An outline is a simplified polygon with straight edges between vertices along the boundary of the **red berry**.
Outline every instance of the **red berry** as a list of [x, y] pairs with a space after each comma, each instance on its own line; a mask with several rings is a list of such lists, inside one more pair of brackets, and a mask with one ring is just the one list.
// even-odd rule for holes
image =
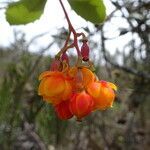
[[79, 120], [84, 117], [88, 115], [90, 112], [91, 114], [91, 112], [93, 108], [93, 98], [88, 94], [84, 91], [83, 92], [74, 94], [71, 100], [70, 101], [70, 109], [73, 115], [75, 115], [77, 118]]
[[86, 41], [84, 41], [82, 46], [81, 49], [81, 54], [83, 58], [83, 61], [88, 61], [89, 59], [89, 47]]
[[69, 107], [69, 102], [71, 101], [68, 100], [66, 101], [64, 101], [55, 106], [55, 110], [57, 114], [57, 115], [60, 119], [65, 120], [69, 119], [73, 117], [73, 115], [70, 110]]

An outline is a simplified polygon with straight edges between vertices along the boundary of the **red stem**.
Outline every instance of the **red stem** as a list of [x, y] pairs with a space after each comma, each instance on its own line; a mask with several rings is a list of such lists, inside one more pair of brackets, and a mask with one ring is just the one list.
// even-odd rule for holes
[[66, 18], [68, 23], [69, 28], [69, 32], [70, 31], [73, 33], [74, 37], [74, 47], [76, 48], [78, 56], [81, 57], [81, 53], [79, 49], [77, 37], [78, 37], [78, 35], [75, 30], [71, 23], [71, 22], [65, 8], [62, 2], [62, 0], [59, 0], [60, 3], [64, 12]]
[[59, 0], [60, 3], [64, 12], [66, 18], [69, 26], [69, 28], [73, 28], [69, 18], [64, 6], [62, 2], [62, 0]]

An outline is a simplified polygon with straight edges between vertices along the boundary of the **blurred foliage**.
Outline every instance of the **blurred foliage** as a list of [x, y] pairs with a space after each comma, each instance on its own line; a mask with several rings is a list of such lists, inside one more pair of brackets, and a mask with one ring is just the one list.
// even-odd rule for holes
[[103, 2], [103, 0], [91, 0], [93, 1], [89, 0], [68, 0], [68, 1], [72, 8], [75, 12], [86, 20], [91, 22], [95, 24], [103, 23], [106, 18], [106, 10], [105, 6]]
[[[128, 26], [127, 28], [116, 28], [119, 33], [117, 38], [131, 34], [131, 39], [127, 45], [113, 55], [110, 54], [106, 47], [106, 43], [110, 39], [105, 32], [105, 25], [95, 26], [94, 31], [87, 27], [85, 29], [89, 36], [91, 49], [95, 49], [91, 52], [91, 57], [95, 64], [96, 74], [102, 79], [114, 82], [118, 85], [118, 90], [116, 99], [113, 108], [103, 111], [98, 111], [85, 118], [82, 122], [77, 122], [74, 118], [68, 121], [62, 121], [57, 118], [54, 111], [50, 105], [43, 102], [37, 94], [38, 84], [39, 84], [38, 77], [42, 71], [48, 70], [51, 60], [51, 56], [44, 55], [45, 52], [52, 49], [52, 42], [46, 48], [41, 48], [39, 52], [35, 53], [29, 51], [29, 43], [26, 42], [25, 35], [19, 36], [15, 35], [15, 41], [7, 48], [0, 47], [0, 149], [5, 150], [29, 150], [33, 149], [38, 150], [101, 150], [105, 149], [110, 150], [149, 150], [150, 146], [150, 117], [150, 108], [149, 110], [150, 102], [150, 76], [149, 78], [150, 70], [149, 64], [150, 60], [150, 49], [149, 44], [150, 40], [149, 27], [150, 23], [149, 10], [149, 3], [145, 0], [118, 1], [112, 0], [112, 4], [114, 5], [116, 10], [112, 13], [106, 22], [106, 25], [116, 18], [117, 12], [119, 11], [121, 15], [117, 17], [125, 19]], [[52, 36], [55, 46], [61, 47], [67, 35], [66, 29], [62, 28], [57, 34]], [[95, 34], [99, 35], [101, 40], [97, 44], [94, 39]], [[75, 61], [76, 60], [73, 53], [69, 52], [69, 56]], [[121, 63], [119, 60], [121, 57]]]
[[19, 1], [10, 3], [7, 8], [6, 11], [6, 18], [10, 25], [15, 25], [26, 24], [34, 21], [40, 18], [41, 15], [43, 14], [45, 5], [46, 4], [46, 0], [21, 0]]
[[[8, 4], [6, 10], [6, 19], [10, 25], [18, 25], [30, 23], [40, 18], [44, 11], [47, 0], [20, 0], [16, 2], [14, 1], [11, 2], [7, 1], [6, 4]], [[106, 16], [106, 11], [105, 6], [103, 2], [103, 0], [81, 0], [68, 0], [68, 1], [72, 8], [75, 12], [86, 20], [96, 24], [101, 23], [105, 20]], [[89, 12], [90, 10], [90, 14]], [[51, 11], [50, 13], [52, 13]]]

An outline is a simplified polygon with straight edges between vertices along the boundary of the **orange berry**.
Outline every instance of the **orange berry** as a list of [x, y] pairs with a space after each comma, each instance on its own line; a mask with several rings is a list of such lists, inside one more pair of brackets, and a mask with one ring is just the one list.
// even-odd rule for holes
[[47, 71], [45, 72], [44, 72], [40, 75], [39, 79], [41, 80], [41, 83], [40, 83], [38, 91], [39, 95], [43, 96], [43, 98], [47, 98], [45, 100], [55, 105], [59, 103], [64, 100], [66, 100], [70, 98], [72, 94], [72, 88], [69, 80], [67, 80], [67, 79], [62, 72], [54, 71], [56, 72]]
[[109, 82], [103, 81], [96, 81], [98, 82], [94, 82], [89, 85], [87, 89], [88, 93], [93, 97], [94, 101], [94, 109], [100, 109], [102, 110], [112, 106], [113, 102], [115, 98], [115, 94], [112, 88], [108, 83]]

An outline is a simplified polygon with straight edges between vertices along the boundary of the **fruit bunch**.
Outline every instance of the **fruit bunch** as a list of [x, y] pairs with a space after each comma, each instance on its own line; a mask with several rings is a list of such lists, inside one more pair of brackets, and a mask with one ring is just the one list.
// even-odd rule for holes
[[113, 83], [98, 79], [98, 78], [93, 71], [93, 65], [89, 58], [89, 47], [87, 41], [84, 37], [82, 41], [83, 42], [79, 52], [78, 50], [79, 55], [77, 62], [74, 66], [70, 66], [69, 62], [69, 58], [66, 52], [67, 49], [65, 44], [65, 48], [60, 51], [56, 56], [54, 60], [51, 65], [50, 70], [42, 73], [39, 77], [40, 83], [38, 91], [38, 94], [42, 96], [43, 100], [53, 105], [55, 109], [57, 115], [60, 119], [65, 120], [72, 118], [74, 116], [79, 120], [88, 115], [92, 112], [98, 110], [103, 110], [112, 106], [113, 102], [115, 98], [115, 92], [117, 88]]

